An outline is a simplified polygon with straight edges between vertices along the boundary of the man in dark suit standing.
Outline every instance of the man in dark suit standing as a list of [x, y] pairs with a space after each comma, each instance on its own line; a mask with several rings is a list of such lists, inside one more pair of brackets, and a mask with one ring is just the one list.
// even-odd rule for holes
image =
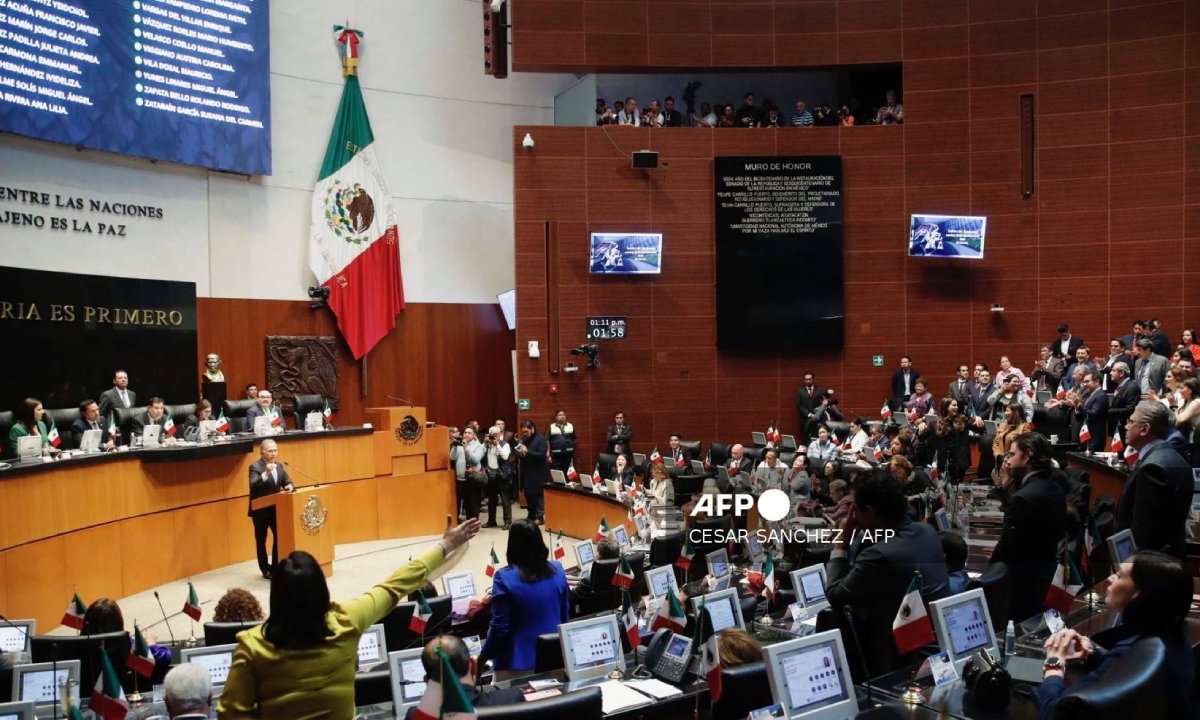
[[1101, 369], [1103, 373], [1102, 380], [1102, 388], [1110, 394], [1115, 392], [1119, 383], [1115, 379], [1112, 373], [1113, 367], [1118, 363], [1125, 363], [1128, 367], [1124, 377], [1129, 377], [1132, 373], [1131, 369], [1135, 364], [1133, 357], [1129, 355], [1129, 351], [1122, 338], [1113, 338], [1110, 342], [1110, 352], [1105, 358]]
[[[1093, 452], [1103, 452], [1105, 448], [1107, 437], [1109, 397], [1101, 388], [1101, 374], [1099, 370], [1092, 369], [1084, 371], [1083, 387], [1079, 389], [1087, 393], [1075, 412], [1080, 424], [1080, 428], [1085, 422], [1091, 439], [1085, 444], [1087, 449]], [[1079, 442], [1084, 443], [1081, 436]]]
[[683, 123], [682, 115], [679, 111], [675, 109], [675, 99], [671, 96], [667, 96], [664, 100], [664, 107], [662, 113], [662, 127], [681, 127]]
[[1056, 570], [1058, 544], [1064, 535], [1067, 517], [1065, 492], [1053, 476], [1051, 449], [1045, 437], [1032, 431], [1015, 436], [1005, 460], [1009, 473], [1009, 489], [1016, 489], [1006, 507], [1001, 535], [990, 559], [990, 563], [1003, 562], [1007, 564], [1010, 602], [1009, 619], [1018, 622], [1038, 614], [1044, 609], [1044, 600]]
[[1065, 368], [1063, 358], [1057, 357], [1053, 354], [1053, 347], [1048, 344], [1041, 347], [1039, 360], [1028, 378], [1034, 383], [1034, 389], [1038, 391], [1047, 391], [1054, 393], [1057, 389], [1063, 377]]
[[1138, 458], [1124, 487], [1117, 508], [1117, 529], [1131, 529], [1137, 547], [1141, 550], [1163, 551], [1183, 560], [1185, 550], [1185, 522], [1190, 510], [1193, 485], [1191, 469], [1181, 454], [1165, 440], [1170, 430], [1169, 410], [1159, 401], [1145, 400], [1138, 403], [1125, 426], [1124, 443], [1138, 452]]
[[[276, 441], [266, 438], [260, 445], [260, 459], [249, 467], [249, 498], [251, 502], [256, 499], [280, 492], [294, 492], [294, 486], [282, 464], [277, 463], [278, 451]], [[264, 579], [269, 579], [278, 559], [277, 524], [276, 512], [274, 506], [258, 510], [248, 509], [248, 515], [253, 521], [258, 564]], [[272, 536], [272, 548], [269, 565], [267, 559], [265, 543], [268, 529]]]
[[1169, 366], [1166, 357], [1156, 354], [1153, 349], [1153, 345], [1150, 340], [1144, 338], [1137, 341], [1136, 350], [1138, 356], [1134, 370], [1134, 378], [1142, 394], [1161, 392]]
[[920, 374], [918, 370], [913, 367], [911, 357], [906, 355], [900, 358], [900, 369], [895, 372], [892, 378], [891, 384], [893, 403], [893, 410], [901, 408], [915, 390], [915, 383]]
[[1109, 404], [1109, 415], [1110, 435], [1115, 435], [1122, 432], [1126, 422], [1133, 412], [1140, 399], [1141, 393], [1139, 387], [1130, 377], [1131, 372], [1129, 365], [1124, 362], [1118, 362], [1113, 365], [1110, 372], [1111, 379], [1116, 387]]
[[137, 398], [136, 393], [128, 388], [129, 382], [128, 374], [123, 370], [117, 370], [113, 377], [113, 387], [103, 392], [98, 401], [98, 407], [101, 416], [106, 419], [110, 417], [114, 409], [119, 408], [127, 409], [136, 406]]
[[958, 366], [956, 378], [948, 386], [947, 396], [959, 401], [960, 412], [964, 414], [968, 414], [967, 407], [971, 399], [970, 367], [964, 363]]
[[89, 430], [99, 430], [101, 433], [100, 448], [106, 451], [114, 449], [114, 441], [107, 425], [107, 419], [101, 417], [98, 404], [95, 400], [89, 398], [80, 403], [80, 416], [74, 421], [70, 429], [70, 440], [72, 448], [79, 448], [84, 433]]
[[527, 509], [527, 517], [539, 525], [544, 525], [544, 485], [550, 481], [550, 473], [549, 445], [546, 437], [537, 433], [536, 425], [531, 420], [526, 420], [521, 423], [521, 432], [522, 442], [515, 448], [520, 459], [521, 485], [526, 497]]
[[796, 392], [796, 407], [798, 412], [800, 427], [804, 429], [804, 439], [815, 437], [816, 411], [821, 402], [823, 389], [815, 385], [814, 374], [805, 372], [802, 385]]
[[1075, 357], [1075, 353], [1078, 348], [1084, 345], [1083, 339], [1072, 335], [1067, 324], [1060, 324], [1057, 329], [1059, 335], [1059, 339], [1050, 343], [1054, 356], [1060, 358], [1064, 358], [1068, 361]]
[[[827, 597], [839, 612], [842, 605], [851, 605], [863, 630], [861, 634], [864, 654], [872, 677], [899, 666], [899, 661], [891, 632], [891, 623], [915, 573], [920, 572], [921, 596], [926, 603], [949, 596], [948, 572], [937, 533], [929, 524], [910, 521], [902, 488], [885, 469], [875, 468], [859, 476], [849, 514], [840, 523], [827, 568], [828, 584]], [[866, 530], [895, 532], [889, 539], [880, 539], [859, 551], [852, 565], [848, 558], [851, 541], [862, 537]]]
[[1153, 346], [1154, 353], [1168, 359], [1174, 350], [1166, 334], [1161, 328], [1160, 322], [1156, 319], [1152, 319], [1146, 325], [1146, 330], [1148, 334], [1148, 338]]
[[625, 424], [625, 415], [621, 410], [614, 414], [614, 424], [608, 426], [606, 439], [607, 451], [611, 454], [618, 455], [622, 454], [631, 455], [630, 443], [632, 436], [632, 426]]

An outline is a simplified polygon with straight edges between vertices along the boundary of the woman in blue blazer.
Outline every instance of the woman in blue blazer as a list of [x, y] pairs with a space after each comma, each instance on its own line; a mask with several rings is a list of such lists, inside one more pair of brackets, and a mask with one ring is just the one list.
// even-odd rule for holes
[[549, 561], [549, 550], [538, 527], [527, 518], [514, 523], [509, 532], [506, 560], [507, 566], [497, 571], [493, 579], [490, 627], [478, 662], [481, 666], [489, 659], [494, 662], [495, 679], [500, 681], [532, 672], [535, 666], [537, 636], [541, 634], [557, 632], [559, 625], [569, 620], [570, 592], [561, 563]]

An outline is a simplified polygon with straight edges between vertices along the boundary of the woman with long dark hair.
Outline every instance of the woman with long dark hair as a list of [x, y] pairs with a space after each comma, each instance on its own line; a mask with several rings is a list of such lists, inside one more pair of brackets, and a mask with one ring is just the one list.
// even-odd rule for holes
[[[1064, 629], [1046, 640], [1047, 665], [1042, 683], [1035, 692], [1039, 707], [1039, 717], [1045, 720], [1052, 718], [1063, 696], [1101, 681], [1117, 660], [1140, 639], [1159, 638], [1165, 644], [1168, 712], [1166, 720], [1190, 720], [1195, 717], [1196, 709], [1190, 695], [1194, 670], [1194, 660], [1185, 625], [1191, 603], [1193, 587], [1192, 578], [1176, 558], [1154, 551], [1141, 551], [1124, 563], [1112, 578], [1106, 592], [1106, 606], [1121, 615], [1121, 624], [1090, 639], [1073, 630]], [[1067, 689], [1064, 670], [1052, 666], [1080, 660], [1090, 672]]]
[[937, 448], [939, 472], [944, 472], [951, 483], [956, 484], [961, 482], [970, 463], [970, 444], [966, 418], [959, 410], [958, 399], [947, 397], [941, 400], [936, 424]]
[[51, 452], [58, 452], [57, 448], [50, 447], [48, 424], [44, 418], [45, 413], [41, 401], [34, 398], [26, 398], [16, 412], [16, 420], [9, 431], [10, 455], [15, 457], [17, 453], [18, 439], [25, 436], [34, 435], [40, 436], [42, 449], [49, 448]]
[[265, 623], [240, 633], [226, 685], [217, 706], [219, 718], [327, 718], [349, 720], [355, 716], [354, 683], [358, 642], [363, 632], [390, 612], [408, 593], [424, 584], [429, 574], [441, 565], [447, 555], [479, 531], [479, 521], [475, 517], [454, 528], [451, 516], [447, 516], [446, 530], [436, 546], [417, 559], [408, 561], [390, 576], [359, 597], [345, 602], [331, 602], [323, 571], [313, 556], [300, 550], [292, 553], [272, 570], [269, 615]]
[[549, 561], [549, 550], [538, 527], [528, 518], [515, 522], [509, 532], [506, 556], [507, 566], [497, 571], [493, 579], [491, 623], [478, 663], [482, 667], [487, 660], [494, 660], [495, 680], [505, 680], [534, 669], [538, 634], [557, 632], [560, 624], [569, 620], [570, 593], [562, 565], [556, 561]]

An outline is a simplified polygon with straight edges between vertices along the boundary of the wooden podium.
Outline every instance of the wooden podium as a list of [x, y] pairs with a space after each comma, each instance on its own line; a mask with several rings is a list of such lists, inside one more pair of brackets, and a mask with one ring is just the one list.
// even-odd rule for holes
[[308, 552], [317, 560], [326, 577], [331, 577], [335, 545], [330, 515], [332, 511], [329, 501], [330, 486], [300, 488], [292, 493], [280, 492], [256, 499], [250, 504], [253, 511], [275, 506], [277, 519], [278, 547], [280, 560], [296, 550]]

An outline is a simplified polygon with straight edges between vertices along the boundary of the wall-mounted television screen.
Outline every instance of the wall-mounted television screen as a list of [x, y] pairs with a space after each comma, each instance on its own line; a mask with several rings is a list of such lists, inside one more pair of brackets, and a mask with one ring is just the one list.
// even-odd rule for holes
[[933, 257], [981, 259], [984, 253], [987, 217], [924, 215], [913, 214], [911, 220], [908, 247], [908, 255], [916, 257]]
[[594, 274], [657, 274], [661, 273], [662, 247], [662, 233], [592, 233], [590, 241], [590, 272]]

